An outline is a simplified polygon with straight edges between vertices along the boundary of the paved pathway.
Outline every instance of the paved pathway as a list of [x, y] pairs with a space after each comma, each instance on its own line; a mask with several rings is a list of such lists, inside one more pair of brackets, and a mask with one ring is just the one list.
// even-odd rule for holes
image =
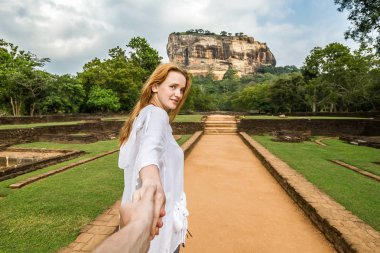
[[332, 246], [277, 183], [250, 150], [237, 135], [204, 135], [185, 161], [185, 188], [190, 212], [189, 221], [189, 229], [194, 237], [187, 240], [186, 247], [180, 250], [184, 253], [215, 252], [221, 253], [226, 252], [257, 252], [261, 253], [272, 252], [310, 252], [314, 253], [321, 252], [336, 252]]

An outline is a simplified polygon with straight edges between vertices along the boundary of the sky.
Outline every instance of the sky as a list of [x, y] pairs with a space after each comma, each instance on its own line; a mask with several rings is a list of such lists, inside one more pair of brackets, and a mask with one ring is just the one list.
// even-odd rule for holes
[[36, 0], [0, 0], [0, 38], [19, 46], [21, 49], [32, 52], [40, 58], [48, 57], [52, 60], [44, 67], [48, 72], [56, 74], [75, 74], [82, 71], [83, 65], [96, 57], [102, 59], [107, 58], [109, 49], [119, 46], [127, 50], [126, 44], [134, 37], [138, 36], [146, 38], [149, 44], [159, 52], [164, 62], [168, 61], [166, 46], [169, 34], [173, 32], [182, 32], [192, 29], [203, 29], [219, 34], [222, 30], [233, 33], [241, 32], [261, 42], [266, 42], [276, 59], [278, 66], [291, 65], [302, 66], [305, 58], [315, 46], [323, 47], [332, 42], [339, 42], [353, 49], [358, 48], [357, 44], [351, 40], [344, 40], [344, 33], [351, 24], [347, 20], [347, 13], [338, 12], [333, 0], [184, 0]]

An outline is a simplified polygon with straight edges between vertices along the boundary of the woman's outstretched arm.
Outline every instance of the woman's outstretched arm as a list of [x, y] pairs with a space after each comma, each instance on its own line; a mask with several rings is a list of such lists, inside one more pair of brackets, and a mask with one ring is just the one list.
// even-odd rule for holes
[[125, 226], [119, 231], [109, 237], [98, 247], [92, 252], [97, 253], [109, 252], [118, 253], [145, 253], [148, 251], [150, 244], [150, 232], [153, 219], [154, 203], [155, 201], [156, 189], [153, 185], [143, 186], [144, 194], [140, 196], [131, 203], [128, 203], [120, 208], [120, 214]]
[[155, 187], [156, 191], [154, 197], [154, 216], [152, 225], [151, 230], [151, 235], [150, 239], [153, 239], [155, 235], [158, 235], [159, 229], [163, 226], [162, 222], [162, 218], [165, 214], [165, 207], [166, 199], [161, 182], [158, 166], [154, 165], [149, 165], [144, 167], [140, 170], [140, 178], [142, 182], [142, 187], [133, 194], [133, 199], [137, 199], [141, 196], [144, 196], [146, 189], [151, 186]]

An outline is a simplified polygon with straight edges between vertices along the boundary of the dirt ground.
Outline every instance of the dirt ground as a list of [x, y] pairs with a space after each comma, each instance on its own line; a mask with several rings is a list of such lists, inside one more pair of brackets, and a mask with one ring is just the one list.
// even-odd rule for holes
[[181, 252], [185, 253], [216, 252], [256, 252], [260, 253], [273, 252], [277, 253], [298, 252], [326, 253], [335, 251], [332, 246], [292, 200], [237, 135], [204, 135], [185, 161], [185, 189], [190, 213], [189, 220], [189, 229], [193, 237], [186, 240], [186, 248], [181, 248]]
[[45, 158], [52, 157], [60, 155], [62, 155], [62, 152], [35, 152], [29, 151], [25, 152], [7, 151], [2, 151], [4, 152], [0, 152], [0, 157], [20, 158]]

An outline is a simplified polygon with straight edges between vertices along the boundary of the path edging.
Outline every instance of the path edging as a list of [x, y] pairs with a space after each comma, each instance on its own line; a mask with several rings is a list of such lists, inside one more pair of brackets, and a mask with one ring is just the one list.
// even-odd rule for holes
[[365, 223], [360, 219], [347, 210], [341, 205], [333, 200], [308, 181], [300, 174], [270, 152], [260, 144], [252, 139], [246, 132], [238, 132], [241, 138], [255, 154], [288, 194], [301, 208], [306, 214], [334, 246], [338, 252], [344, 253], [359, 252], [365, 252], [374, 253], [379, 252], [380, 246], [380, 233]]
[[[119, 209], [121, 201], [119, 199], [110, 207], [106, 209], [103, 213], [98, 216], [90, 223], [82, 228], [78, 236], [75, 241], [71, 243], [66, 247], [59, 250], [58, 253], [75, 253], [86, 252], [94, 250], [97, 246], [109, 236], [118, 230], [119, 222]], [[195, 145], [200, 139], [204, 131], [197, 131], [184, 143], [181, 145], [181, 149], [183, 150], [185, 158], [188, 156]]]
[[376, 175], [372, 173], [356, 167], [352, 165], [351, 165], [339, 160], [329, 160], [332, 162], [339, 165], [356, 172], [360, 174], [370, 178], [379, 182], [380, 182], [380, 176]]

